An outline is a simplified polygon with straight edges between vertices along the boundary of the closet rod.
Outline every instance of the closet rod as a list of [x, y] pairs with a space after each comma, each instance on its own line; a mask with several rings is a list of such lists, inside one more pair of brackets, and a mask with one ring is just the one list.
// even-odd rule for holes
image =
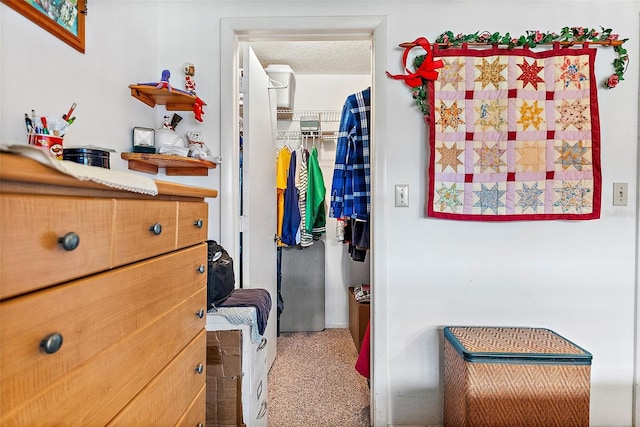
[[[544, 43], [537, 43], [537, 46], [546, 45], [551, 46], [557, 43], [564, 46], [570, 46], [582, 44], [612, 46], [621, 46], [624, 42], [624, 40], [608, 40], [606, 41], [563, 41]], [[468, 42], [466, 43], [461, 43], [457, 44], [449, 43], [432, 43], [431, 45], [445, 48], [454, 47], [460, 47], [464, 44], [472, 46], [499, 46], [497, 45], [509, 46], [509, 43], [497, 43], [475, 42]], [[399, 47], [406, 48], [410, 48], [420, 46], [413, 42], [404, 42], [399, 44]]]

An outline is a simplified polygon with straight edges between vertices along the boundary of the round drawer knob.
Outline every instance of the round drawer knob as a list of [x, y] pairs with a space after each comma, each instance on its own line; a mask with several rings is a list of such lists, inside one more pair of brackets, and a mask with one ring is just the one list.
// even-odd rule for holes
[[203, 318], [205, 313], [204, 309], [200, 309], [199, 311], [195, 313], [198, 318]]
[[76, 249], [79, 244], [79, 237], [77, 233], [73, 232], [70, 232], [61, 237], [58, 238], [58, 242], [64, 250], [68, 251], [72, 251]]
[[204, 274], [205, 270], [205, 266], [204, 265], [200, 265], [196, 270], [201, 274]]
[[202, 228], [203, 226], [203, 220], [201, 219], [199, 219], [194, 222], [194, 226], [198, 228]]
[[195, 369], [195, 370], [198, 374], [202, 374], [204, 372], [204, 368], [203, 364], [199, 364]]
[[61, 348], [63, 341], [63, 336], [59, 333], [56, 332], [44, 338], [40, 343], [40, 347], [44, 352], [48, 354], [52, 354], [56, 352]]
[[160, 235], [162, 231], [162, 225], [159, 223], [157, 223], [155, 224], [148, 229], [155, 235]]

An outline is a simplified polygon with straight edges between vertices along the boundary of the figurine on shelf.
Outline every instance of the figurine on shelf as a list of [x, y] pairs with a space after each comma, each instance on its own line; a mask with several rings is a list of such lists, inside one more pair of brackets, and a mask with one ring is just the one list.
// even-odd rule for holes
[[193, 106], [194, 115], [196, 120], [200, 122], [203, 122], [202, 115], [204, 114], [203, 107], [205, 102], [198, 97], [197, 96]]
[[175, 131], [182, 118], [181, 116], [175, 113], [174, 113], [171, 119], [170, 124], [170, 128]]
[[155, 86], [156, 89], [160, 89], [165, 88], [170, 92], [174, 91], [169, 81], [170, 77], [170, 71], [165, 69], [164, 71], [163, 69], [161, 76], [161, 80], [160, 82], [156, 82], [138, 83], [140, 85], [151, 86]]
[[170, 83], [169, 82], [170, 75], [170, 71], [166, 69], [162, 71], [161, 80], [157, 85], [156, 88], [160, 89], [161, 88], [167, 88], [170, 93], [172, 91], [172, 87]]
[[195, 68], [194, 64], [190, 62], [186, 62], [183, 66], [183, 68], [185, 75], [185, 90], [192, 95], [196, 95], [196, 84], [194, 78], [195, 72]]
[[192, 131], [187, 132], [187, 136], [189, 143], [189, 151], [188, 156], [202, 160], [213, 160], [213, 155], [210, 149], [205, 145], [203, 136], [200, 132]]
[[[195, 81], [191, 78], [195, 73], [195, 66], [191, 63], [185, 63], [183, 67], [186, 76], [186, 80], [185, 84], [190, 91], [186, 91], [172, 86], [169, 82], [170, 75], [170, 70], [162, 70], [161, 82], [157, 82], [136, 83], [140, 86], [150, 86], [158, 90], [166, 89], [173, 94], [171, 97], [162, 99], [161, 95], [166, 95], [162, 92], [154, 93], [154, 90], [145, 91], [138, 90], [134, 85], [130, 85], [133, 96], [153, 107], [157, 102], [162, 104], [164, 102], [173, 104], [173, 110], [186, 111], [192, 108], [196, 121], [203, 122], [202, 116], [204, 113], [203, 109], [206, 103], [195, 94]], [[176, 123], [174, 124], [172, 120], [170, 129], [175, 129]], [[182, 94], [188, 96], [183, 99]], [[163, 102], [158, 101], [159, 98]]]

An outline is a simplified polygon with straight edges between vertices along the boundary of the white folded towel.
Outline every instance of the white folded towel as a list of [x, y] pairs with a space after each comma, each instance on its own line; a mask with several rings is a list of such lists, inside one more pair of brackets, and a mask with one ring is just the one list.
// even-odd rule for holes
[[8, 145], [0, 144], [0, 151], [8, 152], [28, 157], [40, 163], [83, 181], [92, 181], [110, 187], [122, 190], [154, 196], [158, 194], [157, 185], [153, 179], [130, 172], [113, 170], [95, 166], [90, 166], [66, 160], [58, 160], [50, 156], [46, 151], [35, 146], [18, 144]]

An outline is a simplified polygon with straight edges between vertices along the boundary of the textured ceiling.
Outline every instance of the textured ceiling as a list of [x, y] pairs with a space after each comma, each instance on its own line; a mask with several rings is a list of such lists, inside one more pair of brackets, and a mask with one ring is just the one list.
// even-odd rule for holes
[[371, 42], [367, 40], [349, 40], [347, 41], [262, 41], [249, 43], [264, 68], [271, 64], [289, 64], [296, 74], [371, 74]]

